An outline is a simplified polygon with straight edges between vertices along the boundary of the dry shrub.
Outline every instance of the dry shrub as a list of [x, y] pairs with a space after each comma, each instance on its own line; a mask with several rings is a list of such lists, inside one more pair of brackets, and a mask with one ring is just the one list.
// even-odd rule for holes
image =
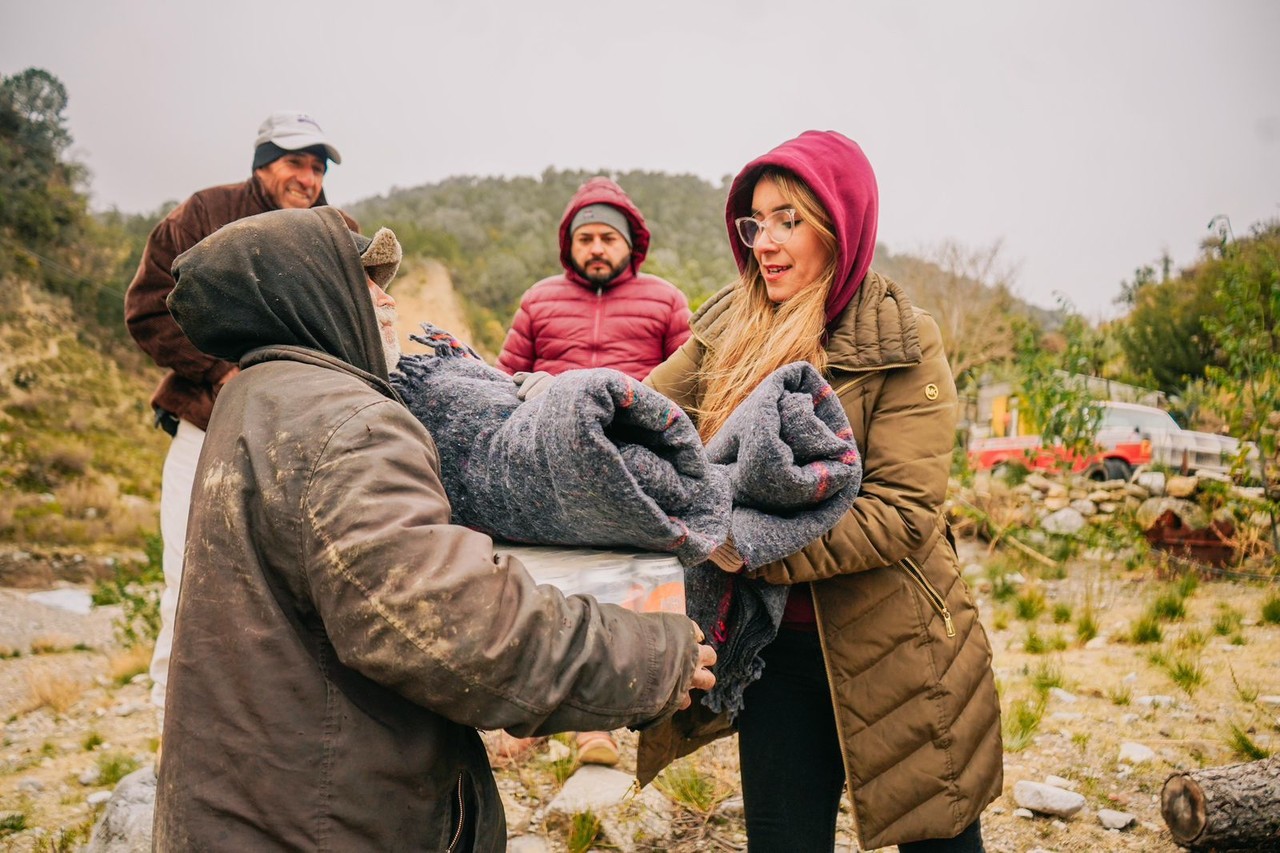
[[34, 711], [47, 707], [58, 714], [65, 714], [81, 697], [85, 688], [83, 684], [75, 678], [49, 670], [27, 672], [27, 683], [30, 697], [22, 713]]
[[51, 503], [38, 496], [7, 492], [0, 500], [0, 531], [6, 532], [16, 543], [55, 543], [72, 546], [107, 544], [138, 545], [157, 527], [157, 510], [153, 503], [128, 495], [121, 495], [118, 483], [113, 477], [79, 479], [56, 489]]
[[38, 636], [32, 639], [30, 646], [32, 654], [50, 654], [74, 650], [79, 642], [75, 638], [65, 634], [57, 633], [52, 633]]
[[33, 418], [42, 415], [61, 403], [58, 395], [37, 385], [33, 387], [13, 389], [11, 399], [7, 406], [8, 411], [16, 417], [22, 417]]
[[74, 477], [83, 476], [88, 470], [93, 457], [92, 450], [80, 443], [67, 441], [54, 443], [51, 448], [44, 452], [44, 459], [49, 468], [63, 475]]
[[119, 486], [113, 477], [104, 477], [100, 479], [80, 479], [57, 490], [55, 494], [66, 515], [78, 518], [88, 518], [104, 515], [120, 501]]
[[136, 676], [148, 672], [154, 646], [150, 644], [139, 644], [111, 656], [108, 665], [108, 674], [113, 681], [121, 685], [129, 683]]

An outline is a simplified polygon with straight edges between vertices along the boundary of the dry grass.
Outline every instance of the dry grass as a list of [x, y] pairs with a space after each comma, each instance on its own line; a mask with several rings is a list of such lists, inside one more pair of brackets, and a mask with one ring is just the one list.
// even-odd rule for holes
[[108, 675], [114, 683], [122, 685], [127, 683], [137, 676], [148, 672], [154, 646], [150, 644], [139, 644], [111, 656], [108, 663]]
[[37, 635], [31, 640], [30, 647], [31, 654], [53, 654], [75, 650], [81, 645], [76, 638], [66, 634], [58, 633]]
[[29, 693], [29, 699], [20, 712], [27, 713], [47, 707], [57, 714], [63, 715], [81, 698], [86, 688], [80, 680], [49, 670], [28, 672], [26, 677]]
[[102, 544], [139, 544], [157, 527], [158, 510], [153, 502], [122, 494], [115, 478], [105, 475], [86, 475], [38, 494], [6, 489], [0, 496], [0, 534], [17, 544], [48, 543], [82, 546]]

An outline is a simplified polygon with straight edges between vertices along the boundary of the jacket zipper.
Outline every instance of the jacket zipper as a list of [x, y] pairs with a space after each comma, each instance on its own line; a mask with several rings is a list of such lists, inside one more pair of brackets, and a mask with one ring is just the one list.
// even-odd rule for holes
[[865, 372], [860, 375], [842, 384], [838, 387], [834, 388], [836, 396], [840, 397], [848, 390], [858, 385], [872, 376], [872, 372]]
[[948, 637], [954, 637], [956, 632], [952, 618], [944, 599], [926, 578], [920, 566], [911, 557], [905, 557], [898, 563], [909, 577], [913, 579], [923, 592], [933, 608], [942, 616]]
[[598, 285], [596, 289], [596, 300], [594, 313], [592, 337], [591, 341], [592, 351], [592, 367], [599, 367], [600, 334], [599, 333], [601, 322], [603, 285]]
[[446, 853], [453, 853], [456, 849], [464, 830], [466, 817], [463, 787], [465, 775], [463, 773], [459, 773], [456, 791], [459, 818], [456, 830], [446, 850]]

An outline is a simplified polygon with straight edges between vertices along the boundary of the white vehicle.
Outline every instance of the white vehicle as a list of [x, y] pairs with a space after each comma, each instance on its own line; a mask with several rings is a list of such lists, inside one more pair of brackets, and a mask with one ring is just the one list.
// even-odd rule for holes
[[1039, 435], [976, 439], [969, 446], [970, 463], [975, 470], [991, 469], [1003, 465], [1020, 465], [1036, 470], [1058, 470], [1065, 466], [1096, 480], [1129, 479], [1136, 467], [1151, 464], [1164, 465], [1177, 472], [1226, 475], [1240, 447], [1239, 440], [1226, 436], [1181, 429], [1168, 412], [1151, 406], [1109, 401], [1092, 403], [1103, 409], [1095, 441], [1098, 451], [1085, 457], [1071, 454], [1061, 447], [1045, 447]]

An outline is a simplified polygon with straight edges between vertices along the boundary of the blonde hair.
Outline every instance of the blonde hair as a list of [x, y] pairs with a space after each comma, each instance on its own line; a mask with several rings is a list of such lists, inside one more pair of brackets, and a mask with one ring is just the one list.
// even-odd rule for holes
[[813, 228], [830, 253], [830, 262], [814, 281], [781, 304], [769, 300], [763, 275], [754, 253], [749, 253], [738, 284], [734, 305], [726, 321], [726, 330], [705, 357], [696, 379], [703, 393], [694, 411], [704, 443], [717, 433], [734, 409], [774, 370], [794, 361], [807, 361], [823, 372], [828, 361], [822, 340], [825, 326], [825, 304], [835, 276], [838, 248], [830, 218], [812, 191], [795, 174], [771, 167], [762, 171], [753, 187], [766, 179], [774, 183], [786, 202], [796, 209], [798, 219]]

